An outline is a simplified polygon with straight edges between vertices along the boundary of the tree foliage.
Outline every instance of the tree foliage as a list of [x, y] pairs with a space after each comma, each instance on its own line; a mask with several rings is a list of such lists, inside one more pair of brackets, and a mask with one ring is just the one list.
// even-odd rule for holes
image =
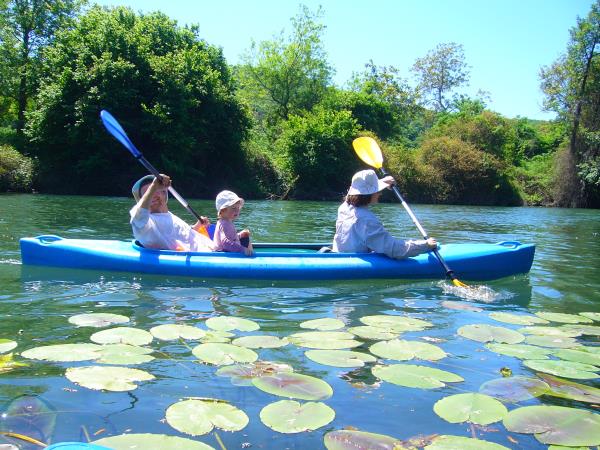
[[0, 192], [10, 191], [17, 192], [27, 192], [31, 190], [32, 182], [34, 171], [34, 161], [30, 158], [25, 156], [9, 145], [0, 145]]

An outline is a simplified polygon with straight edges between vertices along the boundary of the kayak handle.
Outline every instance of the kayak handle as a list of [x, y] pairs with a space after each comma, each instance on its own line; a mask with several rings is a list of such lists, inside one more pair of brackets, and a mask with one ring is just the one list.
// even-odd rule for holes
[[36, 237], [41, 243], [46, 244], [52, 243], [64, 239], [56, 235], [42, 235]]
[[516, 248], [522, 245], [520, 242], [516, 241], [503, 241], [496, 244], [511, 248]]

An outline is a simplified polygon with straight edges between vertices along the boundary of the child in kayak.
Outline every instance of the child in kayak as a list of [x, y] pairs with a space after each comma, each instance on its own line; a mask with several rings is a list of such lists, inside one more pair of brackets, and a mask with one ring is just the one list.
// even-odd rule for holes
[[216, 208], [218, 212], [218, 220], [215, 228], [213, 240], [216, 247], [216, 251], [235, 252], [243, 253], [250, 257], [253, 253], [253, 247], [249, 240], [250, 236], [250, 231], [246, 229], [237, 232], [233, 222], [239, 215], [240, 211], [244, 204], [244, 200], [231, 191], [225, 190], [219, 193], [216, 198]]
[[336, 224], [336, 231], [333, 241], [333, 251], [344, 253], [363, 253], [374, 252], [384, 254], [392, 258], [399, 259], [405, 258], [428, 252], [437, 247], [437, 241], [432, 238], [425, 240], [405, 240], [393, 237], [385, 228], [377, 216], [369, 209], [369, 205], [377, 203], [383, 189], [389, 188], [396, 182], [390, 175], [380, 180], [373, 170], [364, 170], [358, 172], [353, 176], [350, 188], [344, 202], [338, 209], [338, 214]]

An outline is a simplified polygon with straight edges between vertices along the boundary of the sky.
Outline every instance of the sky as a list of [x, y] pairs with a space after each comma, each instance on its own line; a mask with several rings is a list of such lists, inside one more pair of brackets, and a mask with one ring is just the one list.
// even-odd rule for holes
[[103, 6], [127, 5], [137, 12], [161, 11], [182, 25], [199, 24], [201, 38], [221, 48], [229, 64], [240, 63], [240, 56], [250, 47], [252, 40], [258, 42], [271, 39], [281, 31], [291, 31], [290, 18], [298, 13], [300, 3], [315, 11], [321, 4], [324, 14], [321, 20], [326, 27], [323, 36], [323, 43], [329, 62], [335, 70], [334, 82], [342, 88], [355, 72], [361, 72], [371, 59], [377, 66], [393, 66], [399, 69], [401, 76], [414, 83], [410, 70], [416, 59], [424, 56], [439, 44], [453, 42], [463, 45], [466, 63], [470, 66], [470, 83], [462, 92], [474, 96], [479, 89], [490, 93], [489, 108], [511, 118], [518, 116], [534, 119], [553, 119], [555, 114], [542, 110], [543, 94], [540, 89], [539, 72], [541, 67], [549, 65], [567, 50], [570, 28], [576, 25], [576, 17], [586, 17], [595, 0], [304, 0], [300, 2], [289, 0], [91, 0]]

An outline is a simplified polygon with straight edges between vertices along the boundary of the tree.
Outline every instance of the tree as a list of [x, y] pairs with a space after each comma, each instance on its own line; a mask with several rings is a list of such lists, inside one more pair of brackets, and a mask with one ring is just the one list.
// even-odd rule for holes
[[453, 90], [461, 86], [468, 84], [469, 77], [468, 66], [465, 61], [463, 46], [455, 43], [443, 43], [438, 45], [435, 49], [429, 51], [425, 57], [417, 59], [411, 70], [414, 72], [418, 83], [418, 88], [424, 96], [428, 104], [432, 104], [436, 111], [444, 111], [448, 110], [451, 100], [447, 97]]

